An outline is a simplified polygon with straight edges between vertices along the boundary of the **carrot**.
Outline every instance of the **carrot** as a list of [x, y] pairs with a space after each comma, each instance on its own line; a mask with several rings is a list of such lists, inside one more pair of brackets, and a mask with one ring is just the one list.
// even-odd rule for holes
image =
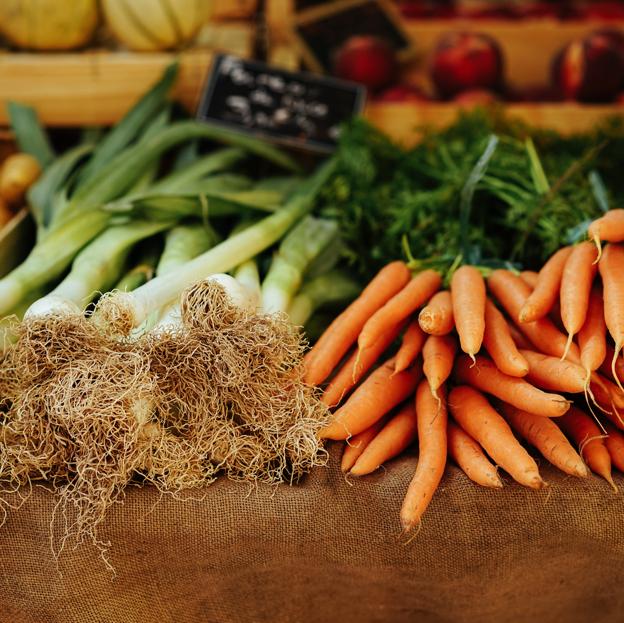
[[[520, 311], [527, 300], [531, 289], [516, 275], [506, 270], [500, 269], [493, 272], [488, 279], [488, 286], [495, 297], [516, 324], [520, 330], [539, 351], [549, 355], [561, 357], [565, 353], [567, 342], [566, 336], [557, 329], [550, 319], [544, 317], [534, 321], [522, 323], [518, 321]], [[573, 361], [579, 358], [578, 348], [573, 344], [570, 348], [570, 356]]]
[[416, 275], [405, 287], [390, 299], [367, 320], [358, 338], [358, 345], [359, 349], [370, 347], [389, 326], [393, 326], [407, 318], [435, 293], [441, 285], [441, 277], [439, 273], [433, 270], [426, 270]]
[[525, 358], [520, 354], [511, 334], [509, 326], [503, 315], [488, 297], [486, 301], [485, 318], [484, 346], [493, 360], [501, 371], [511, 376], [523, 377], [527, 374], [529, 367]]
[[443, 290], [435, 294], [421, 311], [418, 317], [418, 322], [421, 328], [425, 333], [433, 335], [445, 335], [451, 332], [454, 327], [454, 322], [452, 301], [451, 294], [448, 290]]
[[579, 447], [580, 454], [584, 459], [591, 470], [604, 478], [617, 492], [617, 487], [613, 481], [611, 473], [611, 459], [603, 438], [604, 437], [590, 416], [575, 407], [571, 407], [569, 411], [559, 420], [559, 424], [563, 430]]
[[617, 427], [624, 430], [624, 414], [620, 412], [624, 410], [624, 402], [621, 396], [619, 388], [609, 380], [599, 374], [593, 373], [591, 377], [590, 389], [595, 400], [607, 418]]
[[358, 476], [369, 474], [375, 471], [385, 462], [397, 456], [411, 444], [417, 438], [417, 420], [413, 400], [408, 400], [401, 410], [388, 421], [370, 442], [351, 469], [351, 474]]
[[552, 420], [529, 413], [506, 403], [499, 403], [499, 408], [515, 433], [520, 437], [538, 449], [547, 460], [562, 471], [573, 476], [585, 477], [589, 475], [587, 468], [582, 459], [568, 441], [560, 429]]
[[605, 445], [609, 453], [612, 463], [619, 471], [624, 472], [624, 434], [611, 425], [606, 424], [608, 435], [604, 440]]
[[604, 312], [602, 295], [598, 289], [594, 288], [591, 292], [586, 320], [578, 335], [581, 363], [588, 375], [601, 367], [607, 355], [606, 330], [606, 326], [604, 318]]
[[449, 394], [449, 407], [454, 418], [461, 427], [479, 443], [493, 460], [504, 469], [519, 483], [532, 488], [540, 488], [545, 484], [541, 478], [536, 463], [516, 439], [507, 423], [501, 415], [497, 413], [482, 394], [471, 387], [463, 385], [454, 388]]
[[454, 337], [449, 335], [443, 336], [436, 336], [432, 335], [427, 338], [423, 348], [423, 373], [428, 381], [433, 395], [438, 398], [437, 389], [447, 380], [452, 370], [457, 349]]
[[474, 482], [485, 487], [498, 488], [502, 488], [503, 484], [499, 477], [495, 466], [488, 460], [481, 447], [476, 441], [461, 428], [449, 420], [447, 428], [448, 446], [448, 451], [450, 455], [469, 478]]
[[520, 277], [532, 290], [536, 287], [538, 278], [538, 273], [534, 271], [527, 271], [529, 270], [520, 272]]
[[382, 418], [370, 427], [346, 441], [341, 461], [341, 470], [346, 473], [351, 469], [370, 443], [384, 426], [387, 420], [386, 418]]
[[563, 361], [559, 358], [546, 355], [530, 350], [523, 349], [519, 351], [529, 364], [529, 371], [526, 377], [527, 381], [535, 386], [549, 391], [579, 393], [584, 392], [587, 383], [585, 371], [580, 365], [567, 361]]
[[493, 395], [507, 403], [540, 416], [551, 417], [558, 417], [564, 414], [569, 408], [569, 403], [562, 396], [545, 392], [535, 387], [523, 379], [506, 375], [497, 369], [494, 363], [489, 359], [483, 356], [478, 356], [474, 366], [468, 357], [461, 356], [456, 360], [455, 375], [458, 382], [468, 384], [480, 390]]
[[333, 377], [327, 386], [321, 398], [322, 402], [331, 407], [337, 406], [343, 399], [359, 382], [378, 360], [399, 335], [405, 323], [400, 323], [384, 333], [372, 346], [361, 351], [354, 351]]
[[593, 221], [588, 228], [588, 235], [595, 243], [598, 250], [599, 260], [601, 253], [601, 241], [614, 242], [620, 242], [624, 241], [624, 209], [614, 209], [608, 211], [605, 215]]
[[574, 247], [564, 266], [560, 288], [561, 317], [564, 327], [568, 334], [567, 344], [562, 359], [566, 356], [575, 334], [579, 332], [585, 322], [589, 305], [589, 300], [593, 282], [598, 269], [595, 262], [596, 256], [596, 251], [592, 242], [582, 242]]
[[421, 328], [417, 320], [413, 320], [408, 327], [403, 337], [401, 345], [396, 355], [395, 362], [395, 372], [399, 372], [409, 367], [420, 353], [424, 344], [426, 338], [426, 334]]
[[[599, 369], [601, 373], [608, 377], [612, 380], [615, 381], [612, 370], [612, 362], [614, 358], [615, 350], [610, 344], [606, 344], [606, 355], [604, 360]], [[616, 358], [615, 371], [619, 379], [620, 378], [624, 378], [624, 358]]]
[[419, 385], [416, 394], [416, 407], [419, 448], [419, 455], [416, 471], [409, 485], [402, 505], [400, 514], [401, 524], [404, 532], [408, 532], [419, 523], [422, 516], [429, 504], [442, 478], [447, 458], [447, 420], [446, 397], [445, 389], [441, 388], [441, 404], [434, 398], [426, 381], [422, 381]]
[[517, 348], [532, 349], [534, 347], [526, 337], [518, 330], [516, 326], [512, 324], [508, 324], [509, 331], [512, 338]]
[[319, 433], [321, 438], [343, 440], [359, 433], [368, 428], [405, 399], [413, 392], [422, 375], [421, 366], [416, 366], [394, 375], [394, 357], [386, 362], [370, 374], [353, 393], [345, 403], [335, 412], [333, 421]]
[[408, 283], [410, 276], [410, 272], [405, 263], [397, 260], [385, 266], [371, 281], [356, 300], [343, 311], [330, 325], [317, 342], [312, 350], [306, 355], [305, 362], [306, 369], [305, 378], [306, 382], [311, 385], [318, 385], [324, 381], [356, 340], [358, 335], [369, 318]]
[[615, 348], [611, 366], [613, 378], [622, 391], [624, 391], [616, 370], [616, 362], [624, 343], [624, 247], [620, 245], [610, 244], [605, 249], [599, 263], [600, 274], [603, 282], [604, 312], [606, 325], [615, 343]]
[[451, 292], [455, 322], [460, 341], [461, 349], [474, 360], [474, 355], [481, 349], [485, 327], [485, 309], [486, 289], [484, 280], [480, 272], [474, 266], [462, 266], [454, 272], [451, 281]]
[[546, 316], [552, 308], [559, 295], [560, 285], [564, 267], [566, 261], [572, 251], [572, 247], [563, 247], [550, 257], [540, 270], [533, 290], [523, 304], [517, 317], [521, 323], [526, 323], [535, 321]]

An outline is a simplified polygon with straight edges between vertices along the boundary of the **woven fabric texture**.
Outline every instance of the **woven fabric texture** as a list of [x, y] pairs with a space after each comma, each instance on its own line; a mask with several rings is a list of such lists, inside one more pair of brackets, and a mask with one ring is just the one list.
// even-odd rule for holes
[[469, 482], [459, 470], [450, 466], [416, 537], [407, 544], [399, 538], [398, 510], [415, 465], [414, 456], [399, 458], [378, 474], [348, 483], [340, 472], [338, 446], [332, 447], [329, 467], [315, 470], [301, 485], [253, 488], [221, 479], [201, 492], [201, 499], [181, 501], [160, 495], [153, 487], [129, 489], [124, 503], [112, 509], [100, 535], [111, 542], [109, 558], [116, 575], [107, 570], [96, 549], [88, 545], [64, 551], [57, 562], [51, 554], [49, 525], [56, 498], [39, 486], [20, 509], [11, 511], [0, 533], [0, 623], [330, 623], [524, 623], [621, 623], [624, 619], [624, 496], [614, 494], [606, 483], [595, 477], [582, 482], [544, 466], [542, 472], [551, 487], [537, 493], [508, 481], [501, 491], [484, 490]]

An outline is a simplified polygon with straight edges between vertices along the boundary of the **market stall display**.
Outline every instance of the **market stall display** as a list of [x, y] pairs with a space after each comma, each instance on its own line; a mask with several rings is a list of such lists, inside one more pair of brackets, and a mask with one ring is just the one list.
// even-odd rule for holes
[[[128, 57], [148, 83], [134, 85], [140, 94], [95, 117], [81, 116], [74, 105], [55, 118], [46, 102], [14, 97], [7, 103], [0, 162], [0, 275], [0, 544], [6, 575], [0, 587], [0, 619], [30, 620], [304, 620], [290, 586], [316, 606], [311, 620], [406, 620], [512, 622], [516, 617], [579, 621], [595, 610], [604, 622], [616, 621], [621, 599], [600, 565], [619, 570], [624, 459], [624, 181], [621, 174], [624, 134], [617, 98], [623, 83], [624, 58], [618, 31], [570, 21], [580, 34], [548, 58], [551, 85], [559, 94], [549, 103], [525, 101], [527, 116], [508, 104], [523, 78], [505, 71], [510, 41], [501, 40], [502, 16], [439, 36], [426, 71], [406, 67], [420, 43], [413, 29], [438, 28], [430, 19], [400, 21], [411, 9], [385, 1], [288, 2], [301, 18], [302, 57], [358, 84], [274, 70], [265, 63], [218, 55], [199, 110], [180, 93], [189, 53], [195, 53], [206, 20], [183, 9], [184, 24], [161, 3], [149, 26], [120, 0], [102, 2], [110, 31], [126, 42]], [[344, 33], [334, 55], [316, 18], [333, 20], [344, 7], [379, 21], [375, 33]], [[290, 44], [273, 27], [279, 2], [267, 2], [268, 57], [277, 60]], [[227, 14], [250, 19], [257, 3], [241, 2]], [[125, 586], [116, 598], [104, 586], [116, 573]], [[317, 116], [324, 119], [322, 150], [314, 141]], [[48, 562], [63, 574], [41, 585]], [[98, 591], [96, 600], [85, 598], [79, 577]], [[261, 608], [254, 583], [272, 592]], [[447, 3], [445, 11], [466, 14], [466, 3]], [[332, 108], [332, 98], [348, 92], [348, 105]], [[369, 105], [361, 112], [362, 84], [368, 89]], [[163, 593], [147, 603], [155, 582]], [[326, 594], [337, 585], [340, 597], [327, 601]], [[44, 58], [66, 63], [67, 52]], [[218, 90], [218, 106], [207, 105]]]

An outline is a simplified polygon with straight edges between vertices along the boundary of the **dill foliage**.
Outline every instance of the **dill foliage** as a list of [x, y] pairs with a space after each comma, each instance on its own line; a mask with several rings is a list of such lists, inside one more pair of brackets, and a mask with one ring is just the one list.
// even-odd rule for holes
[[368, 279], [386, 262], [399, 258], [414, 259], [414, 265], [431, 266], [447, 271], [459, 255], [464, 262], [487, 267], [510, 265], [525, 268], [536, 268], [560, 246], [583, 238], [589, 221], [607, 208], [621, 205], [624, 197], [624, 177], [619, 170], [624, 157], [624, 123], [612, 119], [590, 134], [564, 137], [552, 132], [535, 130], [519, 122], [481, 111], [462, 114], [454, 124], [442, 131], [425, 130], [421, 143], [410, 149], [403, 149], [363, 119], [355, 119], [344, 129], [337, 154], [338, 166], [335, 174], [323, 193], [320, 206], [323, 214], [339, 221], [344, 242], [346, 259], [361, 278]]

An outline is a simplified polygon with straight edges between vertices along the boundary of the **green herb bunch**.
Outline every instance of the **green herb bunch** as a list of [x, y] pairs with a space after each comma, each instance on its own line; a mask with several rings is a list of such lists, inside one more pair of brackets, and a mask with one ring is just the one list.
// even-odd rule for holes
[[362, 119], [356, 119], [344, 130], [338, 152], [338, 168], [322, 197], [321, 212], [339, 221], [347, 260], [363, 279], [367, 279], [385, 263], [398, 258], [413, 259], [416, 265], [431, 266], [446, 270], [461, 256], [462, 261], [485, 267], [511, 264], [524, 268], [536, 268], [560, 246], [583, 237], [589, 221], [610, 207], [621, 205], [624, 194], [624, 179], [617, 164], [624, 162], [624, 124], [615, 119], [587, 135], [564, 137], [552, 132], [538, 131], [498, 115], [477, 111], [461, 115], [453, 125], [442, 131], [426, 131], [418, 145], [408, 150], [403, 149]]

